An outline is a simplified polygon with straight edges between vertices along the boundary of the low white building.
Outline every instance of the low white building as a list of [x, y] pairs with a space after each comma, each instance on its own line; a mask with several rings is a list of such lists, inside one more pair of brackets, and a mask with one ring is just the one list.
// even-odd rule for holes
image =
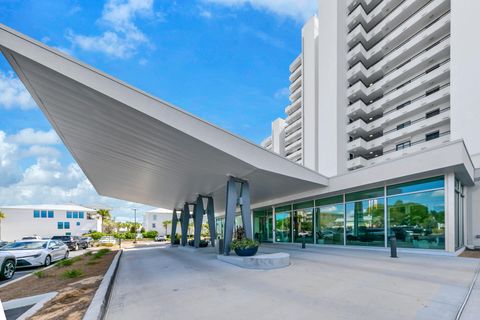
[[0, 210], [5, 214], [5, 218], [1, 220], [0, 231], [0, 239], [6, 241], [11, 241], [18, 240], [25, 236], [31, 236], [36, 235], [46, 239], [56, 235], [70, 235], [79, 236], [94, 231], [101, 231], [102, 227], [102, 219], [93, 209], [71, 204], [65, 205], [46, 205], [32, 205], [10, 206], [0, 207]]
[[[165, 209], [161, 208], [159, 208], [149, 211], [144, 214], [143, 225], [146, 231], [157, 231], [159, 235], [170, 235], [171, 231], [172, 210]], [[163, 225], [164, 221], [170, 221], [166, 229], [164, 225]], [[181, 233], [178, 227], [177, 229], [177, 233]]]

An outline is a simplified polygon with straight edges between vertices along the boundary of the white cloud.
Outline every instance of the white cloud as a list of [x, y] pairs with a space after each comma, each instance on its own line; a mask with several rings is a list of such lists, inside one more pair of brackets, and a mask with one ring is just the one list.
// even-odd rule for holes
[[71, 41], [73, 45], [78, 47], [85, 51], [100, 52], [112, 57], [123, 59], [127, 59], [135, 55], [140, 47], [144, 45], [151, 47], [149, 39], [138, 27], [135, 23], [136, 18], [154, 18], [160, 16], [153, 9], [153, 0], [108, 0], [104, 6], [102, 15], [98, 22], [108, 30], [99, 35], [85, 35], [77, 34], [71, 30], [67, 30], [67, 38]]
[[[138, 220], [141, 221], [141, 214], [152, 207], [125, 201], [99, 196], [80, 168], [76, 163], [62, 164], [60, 160], [62, 154], [57, 148], [44, 145], [53, 144], [58, 142], [51, 132], [36, 131], [32, 129], [24, 129], [16, 134], [8, 136], [0, 129], [0, 205], [44, 204], [49, 203], [53, 204], [74, 203], [86, 205], [93, 204], [97, 207], [113, 208], [113, 214], [120, 214], [132, 218], [132, 208], [138, 208]], [[24, 169], [20, 168], [19, 163], [28, 157], [35, 161]], [[36, 142], [40, 144], [30, 144]]]
[[204, 8], [200, 8], [199, 10], [199, 14], [200, 16], [206, 18], [206, 19], [210, 19], [214, 16], [213, 15], [211, 11]]
[[239, 6], [249, 5], [258, 10], [264, 10], [281, 16], [285, 16], [302, 22], [315, 14], [317, 7], [317, 0], [204, 0], [202, 1], [221, 5], [235, 7], [241, 7]]
[[288, 87], [287, 87], [279, 89], [276, 93], [275, 91], [274, 98], [277, 99], [282, 99], [289, 96], [290, 95], [290, 91]]
[[8, 139], [9, 141], [17, 144], [30, 145], [38, 144], [41, 145], [52, 145], [61, 143], [60, 139], [54, 130], [52, 129], [48, 131], [36, 131], [31, 128], [21, 129], [17, 134], [9, 136]]
[[11, 72], [5, 73], [2, 71], [0, 71], [0, 106], [7, 110], [15, 108], [19, 108], [22, 110], [27, 110], [34, 109], [36, 105], [32, 98], [30, 94], [23, 85], [21, 81]]

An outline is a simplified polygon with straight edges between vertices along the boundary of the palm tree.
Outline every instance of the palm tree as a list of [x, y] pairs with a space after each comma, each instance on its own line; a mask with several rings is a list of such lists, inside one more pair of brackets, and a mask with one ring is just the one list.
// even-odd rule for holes
[[104, 228], [107, 220], [110, 220], [111, 218], [110, 210], [108, 209], [99, 209], [98, 211], [97, 209], [97, 214], [99, 214], [102, 218], [102, 231], [104, 231]]
[[0, 240], [2, 239], [1, 230], [1, 223], [4, 218], [6, 218], [5, 212], [4, 214], [1, 210], [0, 212]]
[[164, 222], [163, 220], [163, 226], [165, 229], [165, 234], [167, 234], [168, 225], [172, 223], [173, 222], [169, 220], [165, 220]]

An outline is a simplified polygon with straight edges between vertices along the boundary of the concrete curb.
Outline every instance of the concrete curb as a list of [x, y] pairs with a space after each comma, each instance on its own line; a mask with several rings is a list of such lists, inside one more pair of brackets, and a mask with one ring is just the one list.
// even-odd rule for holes
[[40, 269], [27, 274], [16, 279], [9, 281], [8, 282], [1, 285], [0, 284], [0, 288], [3, 288], [9, 285], [24, 279], [28, 277], [33, 276], [35, 272], [47, 270], [55, 266], [55, 263], [52, 263], [50, 266], [46, 267]]
[[59, 292], [51, 292], [47, 293], [34, 296], [26, 297], [13, 300], [2, 303], [5, 311], [25, 306], [34, 305], [20, 316], [16, 320], [23, 320], [28, 318], [32, 316], [43, 307], [45, 303], [46, 303], [55, 297]]
[[120, 260], [123, 250], [120, 250], [116, 255], [110, 266], [105, 274], [101, 283], [96, 292], [82, 320], [100, 320], [104, 318], [109, 299], [113, 285], [117, 272]]

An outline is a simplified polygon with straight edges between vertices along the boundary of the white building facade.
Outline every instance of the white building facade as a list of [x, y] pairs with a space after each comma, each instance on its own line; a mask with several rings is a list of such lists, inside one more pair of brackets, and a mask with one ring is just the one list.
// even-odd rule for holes
[[81, 236], [84, 234], [102, 230], [102, 220], [94, 209], [76, 205], [48, 205], [41, 205], [9, 206], [0, 207], [0, 210], [5, 214], [5, 218], [1, 222], [0, 238], [4, 241], [12, 241], [19, 240], [25, 236], [39, 236], [43, 238], [50, 238], [54, 236], [64, 235]]
[[[267, 147], [266, 141], [285, 138], [282, 151], [268, 149], [329, 177], [332, 181], [350, 178], [353, 186], [355, 177], [367, 174], [382, 175], [384, 180], [398, 179], [398, 167], [390, 172], [384, 172], [387, 165], [401, 159], [405, 170], [404, 182], [415, 180], [415, 176], [431, 178], [427, 171], [413, 170], [416, 155], [423, 154], [427, 162], [433, 163], [438, 151], [456, 141], [463, 140], [471, 163], [480, 169], [480, 128], [479, 89], [475, 88], [476, 76], [480, 71], [480, 60], [475, 57], [479, 47], [475, 40], [475, 30], [468, 21], [475, 21], [474, 13], [480, 11], [480, 2], [457, 0], [320, 0], [318, 13], [306, 22], [302, 30], [302, 52], [290, 65], [290, 103], [285, 110], [286, 116], [283, 136], [270, 136], [261, 145]], [[480, 246], [480, 225], [479, 186], [464, 188], [452, 171], [446, 171], [442, 177], [444, 197], [435, 206], [442, 204], [445, 215], [444, 228], [450, 218], [450, 243], [446, 245], [446, 251], [454, 251], [463, 245]], [[404, 221], [391, 221], [388, 208], [389, 183], [385, 182], [377, 186], [385, 189], [381, 202], [385, 212], [384, 223], [398, 223], [397, 230]], [[295, 203], [286, 211], [291, 215], [292, 235], [296, 230]], [[336, 202], [348, 207], [348, 199]], [[412, 222], [408, 234], [415, 233]], [[307, 205], [315, 210], [321, 210], [315, 205]], [[427, 201], [421, 205], [428, 207], [432, 202]], [[263, 211], [276, 211], [274, 206]], [[350, 193], [343, 193], [343, 197], [349, 198]], [[347, 242], [348, 230], [343, 243]], [[411, 210], [405, 207], [398, 210]]]
[[[169, 210], [161, 208], [158, 208], [144, 213], [143, 226], [146, 231], [157, 231], [159, 235], [167, 236], [171, 234], [171, 230], [172, 210]], [[165, 228], [164, 223], [166, 220], [171, 222], [167, 224], [167, 228]]]

